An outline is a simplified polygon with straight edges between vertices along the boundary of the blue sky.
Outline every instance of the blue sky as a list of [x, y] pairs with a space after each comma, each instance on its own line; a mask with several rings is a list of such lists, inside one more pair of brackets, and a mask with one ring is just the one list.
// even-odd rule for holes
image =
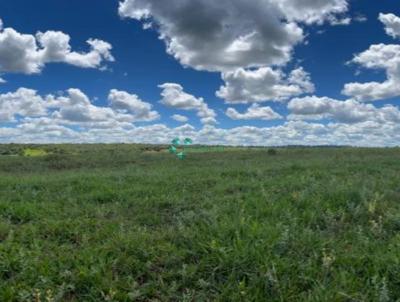
[[[175, 136], [189, 136], [202, 143], [274, 145], [299, 144], [337, 144], [391, 146], [399, 145], [400, 114], [398, 108], [399, 90], [375, 83], [385, 83], [389, 66], [369, 68], [371, 53], [360, 56], [373, 45], [386, 45], [385, 49], [375, 50], [373, 56], [383, 56], [390, 50], [392, 65], [400, 61], [400, 53], [394, 46], [400, 44], [400, 6], [393, 0], [368, 1], [356, 0], [310, 1], [300, 9], [296, 7], [301, 1], [290, 0], [281, 8], [275, 0], [254, 1], [251, 5], [246, 0], [222, 1], [218, 5], [210, 0], [181, 1], [171, 0], [168, 7], [155, 0], [94, 1], [15, 0], [0, 2], [0, 17], [3, 27], [0, 37], [0, 73], [4, 83], [0, 84], [0, 142], [167, 142]], [[36, 32], [58, 31], [70, 37], [69, 50], [61, 49], [64, 53], [56, 56], [41, 46]], [[30, 35], [37, 45], [37, 50], [28, 49], [26, 45], [18, 45], [35, 58], [10, 57], [21, 37], [5, 31], [10, 28], [19, 35]], [[111, 46], [103, 52], [86, 44], [88, 39], [98, 39]], [[400, 62], [399, 67], [390, 77], [400, 85]], [[293, 70], [297, 70], [303, 84], [289, 78]], [[232, 57], [228, 63], [224, 52], [228, 46], [233, 47]], [[187, 121], [176, 121], [170, 117], [175, 114], [187, 117]], [[363, 84], [351, 87], [344, 96], [344, 86], [351, 83]], [[57, 44], [63, 36], [57, 35], [50, 38]], [[224, 93], [216, 94], [222, 85], [229, 89]], [[271, 46], [280, 43], [273, 57]], [[362, 59], [347, 65], [356, 55]], [[28, 70], [28, 64], [33, 64], [38, 70]], [[213, 41], [212, 30], [219, 38]], [[388, 28], [393, 28], [393, 34], [387, 34]], [[142, 27], [151, 22], [151, 29]], [[238, 44], [246, 50], [237, 51]], [[301, 16], [295, 14], [302, 9]], [[265, 22], [269, 18], [276, 22]], [[110, 100], [111, 91], [115, 92]]]

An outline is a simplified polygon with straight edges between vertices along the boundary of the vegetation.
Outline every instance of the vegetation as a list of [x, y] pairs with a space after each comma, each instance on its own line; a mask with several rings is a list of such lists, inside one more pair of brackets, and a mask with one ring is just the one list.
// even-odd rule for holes
[[[193, 152], [183, 161], [165, 151], [169, 146], [119, 145], [78, 145], [36, 146], [0, 145], [0, 262], [0, 301], [400, 301], [400, 149], [312, 148], [276, 148], [274, 153], [263, 148], [239, 149], [226, 148], [224, 152]], [[45, 150], [47, 155], [30, 157], [22, 156], [27, 148]]]
[[49, 154], [48, 153], [46, 150], [38, 148], [36, 149], [29, 148], [25, 148], [23, 152], [24, 156], [33, 157], [41, 156], [45, 156]]

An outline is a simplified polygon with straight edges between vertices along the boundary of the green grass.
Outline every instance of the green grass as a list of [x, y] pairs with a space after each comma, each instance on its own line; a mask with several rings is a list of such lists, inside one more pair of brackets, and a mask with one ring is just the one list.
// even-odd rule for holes
[[[157, 147], [134, 145], [89, 145], [25, 146], [0, 146], [0, 190], [0, 301], [319, 301], [400, 301], [400, 149], [300, 148], [278, 149], [275, 156], [266, 149], [190, 153], [183, 162], [162, 150], [167, 146]], [[20, 154], [24, 148], [40, 148], [51, 154], [37, 157], [7, 156], [13, 153]]]
[[23, 155], [29, 157], [37, 157], [49, 155], [47, 151], [42, 149], [37, 149], [27, 148], [23, 150]]

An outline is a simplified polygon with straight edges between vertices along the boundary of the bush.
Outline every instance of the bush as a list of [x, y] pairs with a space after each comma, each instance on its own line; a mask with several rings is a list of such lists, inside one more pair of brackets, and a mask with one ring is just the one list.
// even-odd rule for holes
[[273, 149], [268, 149], [267, 153], [269, 153], [267, 154], [273, 156], [277, 155], [277, 150]]

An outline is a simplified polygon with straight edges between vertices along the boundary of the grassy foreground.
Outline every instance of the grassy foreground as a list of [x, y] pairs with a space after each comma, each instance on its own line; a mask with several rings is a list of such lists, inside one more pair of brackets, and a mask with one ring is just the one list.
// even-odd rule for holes
[[0, 184], [0, 301], [383, 301], [400, 301], [400, 149], [278, 149], [276, 156], [264, 150], [227, 150], [223, 152], [193, 152], [182, 162], [166, 152], [152, 151], [150, 147], [130, 145], [54, 146], [44, 147], [44, 156], [23, 156], [22, 146], [0, 146]]

